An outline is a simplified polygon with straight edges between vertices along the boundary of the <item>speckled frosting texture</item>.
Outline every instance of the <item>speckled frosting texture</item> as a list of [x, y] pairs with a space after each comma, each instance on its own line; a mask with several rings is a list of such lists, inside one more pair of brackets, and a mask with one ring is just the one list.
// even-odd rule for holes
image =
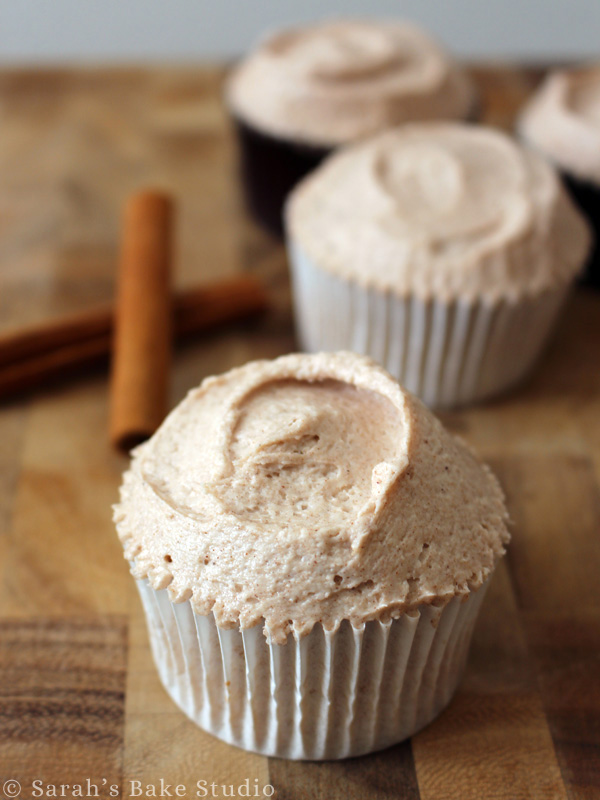
[[582, 180], [588, 181], [600, 186], [600, 64], [576, 69], [553, 72], [546, 79], [525, 108], [519, 120], [518, 127], [522, 137], [561, 168]]
[[492, 570], [508, 538], [503, 495], [493, 475], [412, 396], [371, 360], [348, 353], [285, 356], [273, 361], [257, 361], [205, 381], [174, 410], [154, 437], [135, 451], [130, 469], [125, 475], [114, 519], [135, 578], [148, 578], [154, 589], [168, 588], [173, 602], [189, 601], [202, 616], [212, 612], [218, 626], [247, 628], [264, 621], [265, 633], [272, 642], [283, 642], [292, 628], [299, 636], [308, 633], [318, 621], [331, 631], [345, 618], [356, 624], [372, 619], [387, 620], [424, 603], [445, 602], [480, 586]]
[[553, 170], [542, 158], [518, 146], [511, 138], [493, 129], [456, 123], [423, 123], [397, 128], [335, 154], [293, 191], [286, 210], [287, 234], [318, 267], [363, 285], [405, 296], [454, 300], [517, 298], [567, 284], [580, 268], [590, 245], [586, 223], [569, 198]]
[[474, 97], [472, 85], [460, 68], [420, 29], [405, 23], [356, 20], [343, 20], [283, 31], [267, 39], [232, 73], [226, 92], [229, 107], [236, 116], [266, 133], [319, 146], [332, 147], [407, 121], [431, 119], [464, 119], [473, 111]]

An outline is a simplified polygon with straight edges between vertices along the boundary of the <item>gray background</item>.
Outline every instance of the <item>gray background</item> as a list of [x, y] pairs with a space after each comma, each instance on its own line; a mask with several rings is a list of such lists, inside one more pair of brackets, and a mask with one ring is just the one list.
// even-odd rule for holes
[[460, 55], [473, 58], [519, 58], [530, 60], [585, 58], [600, 54], [600, 0], [346, 0], [168, 0], [0, 0], [0, 61], [7, 62], [45, 61], [64, 62], [77, 60], [123, 62], [147, 59], [167, 61], [184, 61], [231, 57], [244, 51], [265, 29], [305, 20], [339, 15], [402, 16], [421, 22]]

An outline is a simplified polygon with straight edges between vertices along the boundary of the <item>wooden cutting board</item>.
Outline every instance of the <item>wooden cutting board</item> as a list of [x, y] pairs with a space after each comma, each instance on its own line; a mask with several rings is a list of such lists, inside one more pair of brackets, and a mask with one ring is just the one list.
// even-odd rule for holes
[[[15, 797], [10, 778], [21, 782], [21, 798], [52, 793], [47, 784], [78, 786], [103, 798], [134, 795], [139, 781], [145, 796], [161, 794], [161, 780], [191, 797], [203, 795], [223, 797], [247, 784], [251, 795], [273, 786], [278, 798], [418, 798], [436, 800], [600, 797], [600, 295], [579, 289], [570, 304], [553, 343], [529, 383], [509, 397], [472, 410], [443, 415], [445, 423], [475, 446], [494, 466], [506, 491], [514, 524], [514, 540], [485, 601], [464, 680], [454, 701], [439, 719], [412, 740], [382, 753], [341, 763], [305, 764], [258, 757], [222, 744], [193, 725], [176, 709], [159, 684], [150, 656], [140, 604], [112, 527], [110, 510], [126, 461], [107, 446], [106, 377], [99, 373], [0, 408], [0, 796]], [[214, 332], [177, 353], [172, 403], [204, 377], [258, 357], [271, 357], [294, 349], [285, 258], [281, 248], [243, 218], [235, 181], [232, 144], [220, 102], [221, 69], [212, 68], [0, 70], [0, 328], [82, 308], [111, 297], [120, 208], [130, 190], [153, 183], [171, 189], [180, 199], [177, 266], [182, 285], [238, 270], [255, 270], [270, 284], [274, 309], [262, 321]], [[487, 120], [505, 127], [541, 73], [501, 66], [473, 69], [482, 88]]]

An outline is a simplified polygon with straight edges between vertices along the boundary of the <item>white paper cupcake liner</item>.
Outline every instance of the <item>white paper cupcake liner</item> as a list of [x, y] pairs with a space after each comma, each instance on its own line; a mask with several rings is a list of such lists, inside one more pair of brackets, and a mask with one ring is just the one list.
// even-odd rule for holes
[[288, 636], [286, 645], [268, 644], [260, 626], [245, 630], [219, 630], [212, 615], [200, 616], [193, 611], [189, 601], [173, 605], [166, 590], [154, 591], [146, 580], [137, 582], [146, 615], [153, 655], [162, 682], [175, 703], [202, 728], [230, 744], [266, 755], [298, 759], [337, 759], [371, 752], [402, 741], [431, 721], [449, 702], [461, 677], [474, 625], [487, 584], [465, 598], [455, 598], [442, 608], [423, 604], [418, 611], [388, 622], [370, 621], [356, 628], [346, 621], [333, 633], [318, 625], [305, 637]]
[[537, 296], [513, 301], [503, 300], [492, 304], [484, 302], [422, 300], [416, 297], [404, 298], [346, 280], [316, 267], [295, 243], [290, 243], [289, 250], [293, 281], [296, 325], [301, 348], [309, 352], [349, 350], [372, 357], [386, 368], [406, 388], [432, 407], [452, 407], [479, 401], [499, 393], [519, 382], [531, 369], [546, 343], [569, 290], [568, 285], [546, 291]]

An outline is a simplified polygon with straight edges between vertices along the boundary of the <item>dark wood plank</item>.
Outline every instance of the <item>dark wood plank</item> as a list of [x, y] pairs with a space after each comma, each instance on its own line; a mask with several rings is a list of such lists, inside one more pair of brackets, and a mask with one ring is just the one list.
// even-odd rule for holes
[[121, 785], [122, 755], [125, 714], [125, 689], [127, 654], [127, 626], [126, 617], [104, 617], [60, 619], [0, 619], [0, 777], [19, 780], [23, 788], [23, 796], [30, 797], [32, 780], [40, 780], [51, 783], [84, 783], [88, 778], [101, 786], [104, 779], [110, 784]]
[[275, 787], [277, 800], [305, 800], [309, 798], [326, 798], [330, 800], [390, 800], [398, 798], [405, 800], [418, 800], [419, 793], [410, 741], [372, 755], [336, 762], [292, 762], [279, 759], [269, 759], [270, 784]]
[[571, 798], [575, 800], [590, 800], [600, 797], [600, 611], [580, 611], [575, 615], [557, 614], [550, 617], [534, 613], [524, 615], [529, 643], [537, 670], [539, 686], [562, 772]]

